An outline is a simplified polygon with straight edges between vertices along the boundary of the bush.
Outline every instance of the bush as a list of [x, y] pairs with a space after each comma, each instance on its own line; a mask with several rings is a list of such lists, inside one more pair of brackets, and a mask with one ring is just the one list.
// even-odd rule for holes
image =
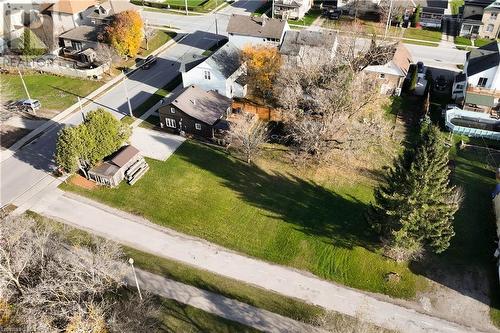
[[411, 23], [412, 27], [417, 27], [417, 26], [420, 22], [420, 18], [422, 9], [421, 5], [418, 5], [416, 8], [414, 13], [413, 14], [411, 19]]
[[454, 43], [458, 45], [462, 45], [471, 46], [472, 44], [471, 40], [469, 38], [461, 36], [458, 36], [454, 38]]

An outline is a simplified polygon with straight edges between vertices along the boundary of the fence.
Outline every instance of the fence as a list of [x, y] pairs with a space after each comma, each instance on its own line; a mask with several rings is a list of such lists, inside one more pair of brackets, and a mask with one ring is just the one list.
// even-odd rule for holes
[[233, 110], [239, 109], [246, 112], [256, 114], [261, 120], [268, 121], [281, 121], [282, 117], [281, 112], [275, 109], [269, 107], [256, 104], [249, 101], [243, 100], [233, 101], [232, 106]]

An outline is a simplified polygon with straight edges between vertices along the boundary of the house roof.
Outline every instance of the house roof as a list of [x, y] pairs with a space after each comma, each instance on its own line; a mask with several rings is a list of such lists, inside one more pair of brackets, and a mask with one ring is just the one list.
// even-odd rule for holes
[[411, 55], [406, 47], [400, 42], [394, 49], [394, 53], [391, 60], [385, 64], [375, 65], [369, 66], [365, 69], [368, 71], [406, 77], [409, 70], [410, 66], [413, 61]]
[[421, 7], [426, 8], [441, 8], [445, 9], [448, 7], [448, 3], [447, 1], [439, 0], [410, 0], [410, 2], [414, 4], [414, 6], [420, 5]]
[[73, 14], [79, 13], [86, 10], [88, 8], [97, 5], [97, 1], [93, 0], [59, 0], [45, 10], [62, 13]]
[[485, 11], [494, 10], [500, 10], [500, 1], [495, 1], [493, 2], [485, 8]]
[[239, 15], [233, 14], [230, 19], [227, 27], [227, 31], [229, 34], [233, 34], [264, 38], [280, 39], [287, 24], [286, 20], [263, 17]]
[[467, 53], [467, 64], [466, 69], [468, 77], [469, 76], [482, 72], [488, 69], [493, 68], [499, 65], [500, 61], [498, 43], [494, 42], [473, 50]]
[[120, 168], [124, 166], [126, 164], [132, 159], [139, 153], [138, 149], [131, 145], [128, 145], [121, 148], [111, 156], [109, 162], [113, 163], [115, 165]]
[[81, 26], [80, 26], [65, 32], [59, 36], [60, 38], [65, 39], [80, 41], [92, 41], [96, 42], [98, 41], [98, 37], [99, 31], [96, 27], [92, 26], [89, 26], [83, 25]]
[[444, 14], [445, 10], [445, 8], [431, 7], [424, 7], [422, 10], [423, 13], [438, 14]]
[[280, 53], [285, 55], [292, 56], [297, 56], [302, 48], [306, 47], [311, 48], [318, 48], [331, 49], [334, 47], [337, 37], [337, 33], [330, 31], [317, 31], [307, 30], [291, 30], [287, 31], [280, 47]]
[[241, 67], [240, 52], [238, 48], [233, 44], [228, 42], [216, 51], [203, 62], [208, 65], [212, 68], [220, 72], [224, 78], [228, 78], [236, 71]]
[[136, 7], [126, 0], [107, 0], [109, 1], [102, 2], [99, 6], [106, 10], [106, 14], [102, 13], [98, 13], [94, 11], [90, 14], [87, 16], [90, 18], [104, 18], [129, 10], [135, 10]]
[[112, 177], [118, 172], [120, 168], [115, 165], [108, 162], [103, 162], [93, 167], [90, 171], [92, 173], [99, 175], [99, 176]]
[[183, 89], [173, 96], [168, 99], [168, 103], [179, 109], [188, 115], [209, 125], [212, 125], [217, 122], [226, 111], [231, 104], [231, 99], [224, 96], [214, 91], [206, 91], [196, 86], [192, 85]]

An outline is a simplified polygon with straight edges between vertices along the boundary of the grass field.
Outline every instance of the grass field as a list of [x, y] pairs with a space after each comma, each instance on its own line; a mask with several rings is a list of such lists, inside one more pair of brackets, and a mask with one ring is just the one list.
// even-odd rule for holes
[[[103, 82], [65, 77], [46, 74], [24, 74], [23, 77], [31, 98], [38, 99], [41, 103], [43, 109], [62, 111], [77, 102], [77, 96], [84, 97], [101, 86]], [[0, 80], [2, 83], [1, 92], [3, 101], [22, 99], [27, 98], [20, 78], [18, 74], [0, 74]]]
[[[170, 5], [179, 6], [185, 6], [185, 0], [167, 0], [163, 2]], [[204, 2], [204, 0], [187, 0], [187, 3], [188, 7], [193, 7], [198, 6]], [[222, 3], [223, 0], [221, 0]]]
[[288, 20], [288, 23], [293, 25], [297, 25], [310, 26], [321, 14], [321, 10], [317, 9], [311, 9], [304, 15], [303, 19], [297, 20]]
[[[165, 162], [149, 160], [150, 170], [133, 188], [125, 184], [115, 189], [99, 188], [93, 192], [63, 184], [63, 189], [75, 191], [118, 208], [144, 216], [154, 222], [182, 232], [200, 237], [238, 251], [273, 262], [307, 270], [321, 277], [333, 280], [352, 287], [407, 298], [413, 297], [417, 289], [422, 288], [421, 279], [410, 271], [406, 265], [400, 265], [386, 259], [371, 249], [376, 240], [365, 220], [367, 206], [372, 197], [372, 188], [364, 184], [348, 187], [326, 188], [315, 182], [292, 175], [282, 173], [278, 170], [266, 171], [243, 163], [219, 151], [194, 142], [188, 141], [181, 146], [172, 157]], [[390, 272], [396, 272], [401, 275], [400, 283], [386, 282], [385, 275]], [[148, 197], [156, 200], [143, 200]]]
[[[168, 31], [161, 30], [157, 30], [156, 32], [149, 42], [149, 50], [145, 50], [141, 52], [141, 56], [146, 56], [150, 55], [150, 54], [161, 46], [167, 43], [168, 41], [176, 36], [176, 33]], [[145, 49], [145, 42], [143, 42], [143, 46]]]
[[457, 45], [471, 46], [472, 45], [472, 41], [468, 38], [460, 36], [458, 36], [454, 38], [454, 43]]
[[420, 29], [414, 28], [407, 28], [404, 33], [403, 37], [409, 39], [415, 39], [427, 41], [432, 42], [440, 42], [441, 40], [441, 31], [435, 30]]
[[492, 40], [484, 38], [478, 38], [474, 41], [474, 45], [477, 47], [481, 47], [491, 43], [495, 41], [493, 40]]

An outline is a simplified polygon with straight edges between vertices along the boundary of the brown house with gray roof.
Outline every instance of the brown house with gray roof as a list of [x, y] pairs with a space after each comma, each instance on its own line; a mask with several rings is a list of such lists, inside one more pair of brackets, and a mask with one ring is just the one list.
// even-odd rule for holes
[[181, 90], [176, 94], [167, 99], [166, 104], [159, 109], [160, 122], [160, 126], [168, 131], [183, 134], [188, 134], [209, 139], [215, 138], [219, 132], [227, 129], [228, 127], [226, 120], [231, 111], [231, 99], [224, 96], [214, 91], [205, 91], [197, 86], [191, 85]]
[[273, 46], [279, 46], [282, 42], [286, 31], [290, 29], [290, 28], [286, 20], [270, 18], [263, 16], [259, 17], [255, 16], [249, 16], [233, 14], [230, 19], [227, 28], [227, 30], [229, 41], [235, 45], [240, 49], [248, 45], [254, 45], [265, 44]]

